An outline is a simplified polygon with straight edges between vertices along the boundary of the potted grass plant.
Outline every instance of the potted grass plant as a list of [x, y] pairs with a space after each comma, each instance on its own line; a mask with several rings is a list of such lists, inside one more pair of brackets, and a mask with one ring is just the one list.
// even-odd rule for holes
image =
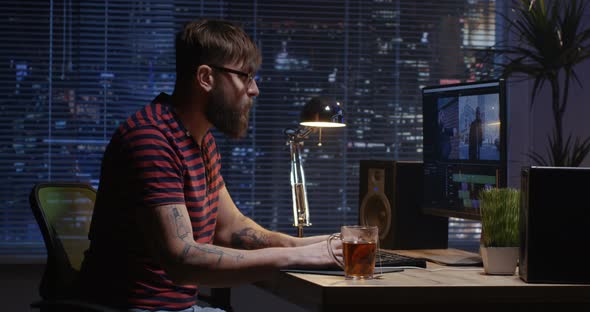
[[520, 194], [519, 190], [511, 188], [494, 188], [481, 191], [479, 195], [480, 203], [482, 233], [481, 245], [480, 249], [485, 273], [490, 274], [511, 275], [515, 273], [518, 258], [519, 234]]

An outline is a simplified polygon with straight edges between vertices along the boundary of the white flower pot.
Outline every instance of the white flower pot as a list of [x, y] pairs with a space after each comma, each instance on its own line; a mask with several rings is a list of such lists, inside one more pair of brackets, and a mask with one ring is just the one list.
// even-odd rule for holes
[[486, 274], [497, 275], [513, 275], [516, 269], [519, 255], [519, 247], [487, 247], [481, 246], [481, 254], [484, 267], [484, 271]]

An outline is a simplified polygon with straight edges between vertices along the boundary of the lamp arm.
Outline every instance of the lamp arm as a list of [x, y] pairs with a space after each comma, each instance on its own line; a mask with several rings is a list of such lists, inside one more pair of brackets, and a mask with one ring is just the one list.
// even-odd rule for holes
[[311, 226], [309, 219], [309, 213], [306, 189], [304, 172], [301, 157], [301, 151], [303, 144], [303, 139], [307, 137], [312, 130], [301, 126], [300, 128], [291, 133], [287, 133], [287, 129], [285, 132], [288, 136], [288, 143], [290, 147], [291, 169], [290, 177], [292, 190], [292, 194], [294, 226], [298, 227], [298, 236], [303, 237], [303, 226]]

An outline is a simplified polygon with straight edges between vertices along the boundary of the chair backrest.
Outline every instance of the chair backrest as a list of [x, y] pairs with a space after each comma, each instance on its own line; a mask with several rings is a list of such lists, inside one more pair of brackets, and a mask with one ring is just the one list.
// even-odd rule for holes
[[43, 299], [60, 299], [73, 297], [75, 293], [74, 285], [84, 257], [84, 252], [89, 246], [88, 234], [96, 197], [96, 190], [88, 184], [80, 183], [49, 182], [36, 184], [31, 191], [29, 198], [30, 204], [44, 239], [47, 252], [47, 261], [45, 271], [40, 284], [40, 294]]

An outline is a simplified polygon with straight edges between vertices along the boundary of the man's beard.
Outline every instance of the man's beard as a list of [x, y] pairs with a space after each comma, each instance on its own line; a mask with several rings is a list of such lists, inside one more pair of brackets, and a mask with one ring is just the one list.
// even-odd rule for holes
[[230, 102], [226, 97], [222, 89], [214, 86], [210, 93], [207, 107], [205, 112], [208, 120], [213, 126], [226, 135], [233, 138], [238, 138], [243, 137], [246, 133], [248, 128], [249, 114], [252, 104], [252, 100], [248, 98], [248, 102], [242, 105]]

